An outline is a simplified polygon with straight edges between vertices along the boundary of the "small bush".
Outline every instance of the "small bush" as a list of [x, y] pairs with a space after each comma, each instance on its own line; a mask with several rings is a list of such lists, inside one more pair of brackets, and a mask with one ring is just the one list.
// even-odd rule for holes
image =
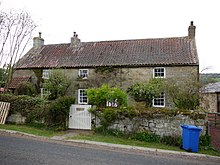
[[51, 74], [49, 78], [44, 81], [43, 86], [46, 90], [50, 91], [50, 93], [48, 97], [49, 100], [54, 100], [60, 97], [66, 96], [65, 95], [66, 93], [71, 84], [71, 82], [69, 78], [65, 76], [64, 72], [62, 70], [58, 69], [53, 69]]
[[109, 126], [116, 121], [124, 118], [127, 117], [131, 119], [135, 117], [136, 116], [136, 112], [134, 108], [130, 107], [108, 107], [103, 109], [95, 108], [90, 109], [90, 112], [96, 115], [100, 119], [100, 123], [106, 130], [108, 126]]
[[115, 129], [106, 129], [105, 127], [101, 126], [99, 128], [98, 126], [95, 130], [95, 132], [103, 135], [109, 135], [119, 137], [126, 137], [126, 136], [122, 131]]
[[211, 136], [209, 135], [201, 135], [200, 138], [199, 145], [205, 147], [207, 147], [211, 145]]
[[176, 146], [181, 146], [182, 142], [182, 140], [181, 136], [163, 136], [162, 138], [161, 136], [160, 142], [167, 145]]
[[101, 107], [106, 107], [107, 102], [113, 103], [114, 101], [117, 105], [117, 107], [124, 106], [126, 106], [128, 101], [127, 94], [122, 90], [118, 88], [114, 87], [110, 87], [109, 85], [105, 84], [98, 88], [90, 88], [87, 90], [87, 94], [89, 101], [90, 104], [95, 105], [100, 108]]
[[37, 96], [35, 95], [37, 95], [37, 89], [36, 87], [33, 83], [27, 82], [22, 84], [15, 90], [15, 94], [20, 95]]
[[67, 124], [69, 112], [71, 104], [74, 104], [75, 100], [73, 97], [63, 96], [65, 97], [60, 97], [54, 101], [52, 101], [48, 107], [45, 118], [45, 122], [48, 127], [53, 127], [58, 129], [56, 130], [63, 130], [67, 129]]
[[160, 136], [159, 136], [155, 134], [144, 131], [143, 132], [139, 132], [135, 133], [131, 136], [131, 139], [142, 141], [149, 142], [159, 142], [160, 140]]
[[41, 124], [45, 125], [45, 123], [44, 123], [48, 115], [48, 111], [50, 103], [51, 102], [46, 102], [46, 101], [42, 104], [40, 104], [36, 105], [34, 109], [28, 114], [26, 119], [26, 123], [35, 125], [36, 124]]

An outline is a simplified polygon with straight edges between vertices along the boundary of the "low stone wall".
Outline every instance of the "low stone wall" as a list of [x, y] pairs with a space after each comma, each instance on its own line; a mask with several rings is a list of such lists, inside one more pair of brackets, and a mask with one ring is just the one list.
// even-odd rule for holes
[[154, 119], [136, 118], [135, 118], [131, 120], [127, 118], [123, 119], [125, 120], [118, 121], [111, 125], [110, 128], [115, 129], [117, 129], [126, 133], [140, 131], [147, 131], [162, 136], [181, 136], [182, 134], [182, 130], [181, 125], [185, 124], [190, 125], [195, 125], [201, 128], [202, 128], [201, 134], [205, 134], [206, 132], [205, 120], [202, 119], [194, 120], [187, 116], [183, 115], [179, 115], [172, 117], [166, 116], [168, 117], [159, 117]]
[[26, 118], [27, 117], [22, 116], [22, 115], [18, 113], [16, 114], [11, 114], [11, 115], [7, 117], [6, 121], [11, 123], [20, 124], [25, 124]]

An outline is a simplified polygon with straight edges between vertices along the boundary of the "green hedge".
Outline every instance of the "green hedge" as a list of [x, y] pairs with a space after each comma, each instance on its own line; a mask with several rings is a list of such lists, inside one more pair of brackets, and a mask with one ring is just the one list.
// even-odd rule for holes
[[48, 127], [52, 127], [58, 130], [63, 130], [67, 129], [68, 123], [67, 124], [68, 120], [69, 112], [71, 104], [74, 104], [75, 102], [75, 98], [66, 96], [62, 96], [64, 97], [60, 97], [50, 103], [50, 105], [46, 106], [47, 108], [47, 110], [45, 110], [47, 113], [45, 117], [45, 122]]
[[42, 104], [44, 104], [45, 100], [40, 99], [42, 98], [37, 97], [33, 97], [25, 95], [18, 95], [18, 96], [10, 94], [0, 94], [0, 101], [5, 102], [9, 102], [10, 104], [10, 110], [9, 112], [10, 114], [19, 113], [23, 116], [27, 117], [29, 113], [35, 109], [37, 105]]
[[56, 129], [63, 130], [67, 129], [67, 123], [70, 106], [70, 105], [75, 103], [75, 98], [67, 96], [61, 97], [55, 100], [51, 101], [47, 101], [37, 97], [32, 97], [25, 95], [18, 95], [18, 96], [10, 94], [0, 94], [0, 101], [5, 102], [7, 102], [11, 103], [9, 113], [12, 114], [19, 113], [23, 116], [26, 117], [26, 123], [42, 123], [46, 126], [50, 128], [54, 128]]

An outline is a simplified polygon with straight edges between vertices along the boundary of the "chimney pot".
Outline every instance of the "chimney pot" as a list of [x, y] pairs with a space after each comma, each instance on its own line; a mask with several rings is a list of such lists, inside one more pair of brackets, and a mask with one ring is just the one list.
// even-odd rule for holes
[[196, 31], [196, 26], [193, 25], [193, 20], [192, 22], [191, 20], [190, 25], [188, 29], [188, 35], [189, 39], [194, 39], [195, 37], [195, 31], [196, 33], [195, 29]]
[[75, 31], [73, 37], [71, 37], [71, 46], [72, 46], [76, 47], [80, 45], [80, 39], [78, 37], [78, 33], [77, 35]]
[[38, 37], [34, 37], [33, 40], [33, 46], [36, 50], [37, 49], [44, 45], [44, 40], [45, 39], [41, 38], [41, 34], [43, 33], [39, 32], [39, 36]]

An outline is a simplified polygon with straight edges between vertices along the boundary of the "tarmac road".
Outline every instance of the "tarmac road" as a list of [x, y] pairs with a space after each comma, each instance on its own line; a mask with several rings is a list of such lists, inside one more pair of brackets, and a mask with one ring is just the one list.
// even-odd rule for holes
[[52, 165], [92, 165], [144, 165], [148, 164], [151, 165], [194, 165], [196, 164], [203, 165], [207, 164], [214, 165], [220, 164], [220, 159], [215, 159], [200, 157], [195, 157], [180, 156], [169, 154], [158, 154], [150, 153], [138, 152], [127, 150], [122, 150], [115, 148], [106, 148], [99, 147], [95, 145], [78, 145], [75, 143], [58, 141], [54, 140], [36, 138], [32, 138], [24, 136], [0, 133], [0, 165], [43, 165], [45, 164]]

